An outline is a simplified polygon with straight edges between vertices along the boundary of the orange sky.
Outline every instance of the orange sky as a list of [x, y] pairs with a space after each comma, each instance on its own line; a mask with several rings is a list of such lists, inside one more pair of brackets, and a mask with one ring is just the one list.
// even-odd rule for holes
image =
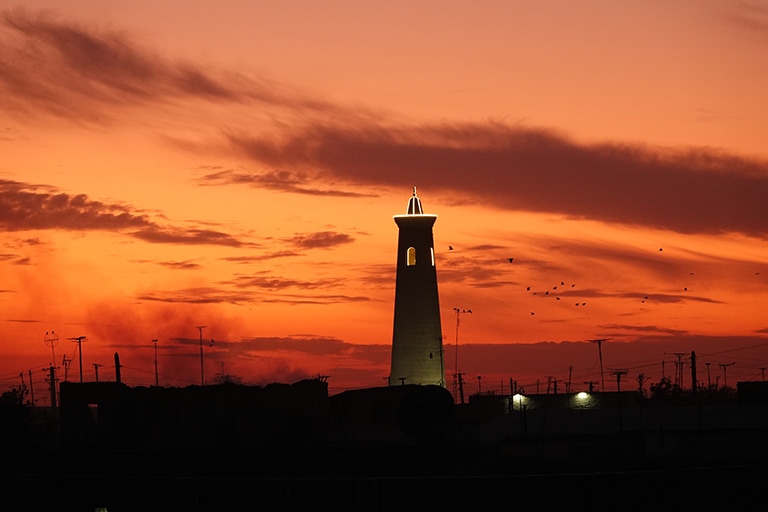
[[153, 342], [156, 338], [161, 385], [200, 383], [199, 329], [204, 324], [204, 374], [209, 380], [222, 371], [256, 384], [329, 374], [330, 393], [383, 384], [389, 370], [397, 233], [392, 216], [403, 213], [415, 185], [427, 212], [439, 215], [434, 232], [448, 378], [455, 371], [456, 307], [473, 311], [460, 317], [459, 368], [477, 389], [477, 375], [496, 390], [511, 377], [528, 386], [554, 379], [581, 386], [600, 375], [594, 338], [604, 338], [605, 369], [630, 369], [627, 378], [673, 376], [675, 355], [696, 350], [701, 365], [708, 361], [712, 380], [760, 379], [768, 361], [768, 145], [768, 2], [707, 1], [666, 4], [498, 2], [339, 2], [328, 5], [305, 2], [74, 2], [27, 1], [6, 7], [0, 18], [0, 339], [0, 390], [6, 390], [32, 369], [33, 384], [42, 391], [53, 354], [44, 341], [47, 330], [57, 332], [56, 364], [73, 357], [67, 378], [79, 378], [75, 338], [83, 335], [84, 379], [114, 379], [113, 353], [120, 353], [124, 381], [135, 386], [154, 383]]

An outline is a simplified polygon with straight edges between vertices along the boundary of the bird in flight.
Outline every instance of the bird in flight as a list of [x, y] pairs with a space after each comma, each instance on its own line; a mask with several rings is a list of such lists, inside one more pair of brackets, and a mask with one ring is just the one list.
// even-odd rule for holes
[[509, 259], [508, 257], [508, 261], [511, 263], [513, 262], [514, 258], [510, 257]]
[[453, 247], [449, 245], [449, 250], [453, 250]]

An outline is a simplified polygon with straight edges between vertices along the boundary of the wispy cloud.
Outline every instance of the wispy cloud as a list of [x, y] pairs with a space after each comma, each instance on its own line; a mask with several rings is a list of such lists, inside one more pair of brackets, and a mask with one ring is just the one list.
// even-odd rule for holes
[[303, 289], [328, 289], [341, 283], [342, 279], [320, 279], [311, 281], [294, 279], [294, 278], [279, 277], [263, 274], [259, 275], [236, 276], [233, 280], [228, 283], [238, 288], [256, 288], [274, 291], [292, 288]]
[[164, 261], [158, 262], [158, 266], [159, 265], [169, 268], [181, 270], [193, 270], [198, 269], [202, 266], [199, 263], [191, 261], [185, 260], [187, 261]]
[[29, 114], [46, 113], [79, 120], [107, 121], [115, 108], [132, 108], [138, 105], [167, 103], [180, 98], [207, 100], [213, 102], [248, 103], [309, 111], [314, 110], [327, 111], [336, 108], [321, 100], [304, 96], [263, 78], [246, 77], [236, 72], [215, 71], [199, 64], [169, 60], [159, 53], [141, 45], [127, 33], [111, 29], [99, 29], [84, 23], [76, 23], [49, 13], [33, 13], [20, 8], [4, 11], [2, 18], [4, 29], [0, 34], [0, 83], [7, 107]]
[[293, 251], [276, 251], [267, 254], [255, 256], [236, 256], [220, 258], [224, 261], [240, 264], [246, 264], [279, 258], [301, 256], [301, 253]]
[[203, 175], [196, 181], [202, 185], [244, 185], [284, 192], [315, 196], [342, 197], [352, 198], [361, 197], [377, 197], [373, 194], [353, 191], [340, 184], [337, 188], [333, 188], [333, 184], [329, 184], [320, 189], [313, 175], [305, 173], [282, 171], [249, 172], [242, 170], [223, 170]]

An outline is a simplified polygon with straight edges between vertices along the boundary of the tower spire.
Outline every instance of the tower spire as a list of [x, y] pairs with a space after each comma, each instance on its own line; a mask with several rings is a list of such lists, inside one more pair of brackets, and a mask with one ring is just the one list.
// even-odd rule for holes
[[424, 215], [422, 204], [420, 198], [418, 198], [415, 185], [413, 188], [413, 196], [409, 199], [408, 206], [406, 212], [407, 215]]

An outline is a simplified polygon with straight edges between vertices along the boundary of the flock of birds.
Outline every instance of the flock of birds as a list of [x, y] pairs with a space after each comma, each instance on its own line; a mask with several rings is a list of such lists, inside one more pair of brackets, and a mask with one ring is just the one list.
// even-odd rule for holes
[[[551, 291], [556, 292], [559, 286], [562, 287], [567, 285], [564, 281], [560, 281], [558, 284], [553, 285]], [[575, 307], [582, 307], [586, 306], [587, 302], [575, 302]], [[550, 296], [550, 289], [543, 292], [543, 296]], [[506, 259], [510, 263], [514, 263], [514, 257], [510, 257]], [[556, 296], [553, 292], [553, 295], [557, 301], [561, 300], [561, 296]], [[448, 246], [449, 251], [453, 251], [454, 249], [452, 245]], [[527, 286], [526, 291], [531, 292], [531, 286]], [[575, 288], [577, 284], [573, 283], [570, 286], [570, 288]], [[533, 290], [532, 295], [536, 295], [540, 292], [534, 291]], [[535, 311], [531, 311], [530, 315], [535, 315]]]
[[[526, 291], [531, 293], [531, 295], [547, 296], [554, 297], [557, 302], [561, 300], [560, 294], [565, 286], [565, 289], [571, 289], [576, 287], [576, 283], [571, 283], [569, 288], [565, 281], [559, 281], [559, 283], [555, 283], [550, 289], [535, 291], [531, 291], [531, 286], [526, 286]], [[588, 303], [579, 301], [574, 303], [574, 307], [585, 307]], [[642, 304], [651, 299], [648, 295], [645, 295], [640, 300]], [[510, 257], [506, 259], [509, 263], [513, 263], [515, 261], [513, 257]], [[683, 287], [683, 292], [688, 292], [688, 286]], [[451, 245], [448, 246], [449, 251], [453, 251], [454, 247]], [[663, 253], [663, 249], [661, 246], [658, 251]], [[531, 310], [530, 315], [534, 316], [535, 312]], [[690, 276], [694, 276], [694, 272], [690, 272]], [[754, 274], [759, 275], [759, 271]]]

